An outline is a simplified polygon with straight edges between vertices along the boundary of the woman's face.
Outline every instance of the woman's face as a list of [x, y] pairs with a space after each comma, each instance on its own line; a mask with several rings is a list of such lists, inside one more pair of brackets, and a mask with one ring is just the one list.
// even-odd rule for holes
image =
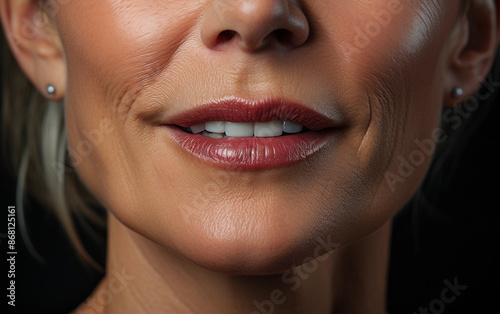
[[[74, 162], [83, 181], [116, 218], [136, 232], [204, 267], [227, 273], [261, 274], [281, 271], [317, 254], [317, 241], [339, 244], [351, 242], [377, 229], [405, 204], [422, 180], [430, 161], [431, 142], [436, 141], [444, 90], [443, 78], [449, 55], [447, 40], [455, 27], [460, 1], [413, 1], [401, 0], [341, 1], [298, 1], [190, 0], [132, 1], [103, 0], [99, 1], [62, 1], [55, 18], [67, 62], [67, 85], [66, 98], [69, 145]], [[241, 139], [235, 138], [214, 139], [187, 133], [167, 124], [191, 125], [216, 120], [243, 122], [252, 118], [262, 121], [289, 119], [314, 129], [332, 128], [314, 132], [270, 138]], [[181, 119], [179, 115], [201, 106], [205, 108]], [[270, 114], [252, 116], [256, 107]]]

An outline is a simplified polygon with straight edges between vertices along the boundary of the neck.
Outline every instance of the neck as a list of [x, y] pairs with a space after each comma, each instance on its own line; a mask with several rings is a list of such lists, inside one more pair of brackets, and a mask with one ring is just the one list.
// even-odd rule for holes
[[121, 224], [113, 215], [109, 215], [108, 232], [108, 256], [105, 277], [91, 296], [76, 312], [90, 310], [94, 313], [248, 313], [256, 314], [265, 313], [326, 313], [330, 314], [385, 313], [386, 282], [391, 223], [388, 223], [370, 235], [354, 243], [338, 248], [333, 252], [283, 274], [260, 276], [235, 276], [216, 273], [197, 266], [138, 234]]

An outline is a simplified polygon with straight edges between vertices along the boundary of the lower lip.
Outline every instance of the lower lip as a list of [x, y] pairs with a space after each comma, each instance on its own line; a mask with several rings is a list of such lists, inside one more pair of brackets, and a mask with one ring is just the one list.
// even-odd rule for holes
[[221, 139], [215, 139], [197, 134], [191, 134], [181, 130], [176, 127], [166, 126], [169, 132], [167, 132], [171, 139], [185, 150], [201, 160], [215, 166], [229, 169], [248, 170], [270, 169], [282, 167], [304, 161], [324, 148], [332, 134], [334, 129], [275, 137], [232, 137]]

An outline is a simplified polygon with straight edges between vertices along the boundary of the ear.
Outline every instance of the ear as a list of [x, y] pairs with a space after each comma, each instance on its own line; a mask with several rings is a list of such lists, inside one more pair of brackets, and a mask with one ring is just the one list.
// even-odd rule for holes
[[[52, 24], [51, 18], [43, 10], [40, 6], [41, 1], [33, 0], [0, 0], [0, 15], [6, 38], [13, 54], [24, 73], [41, 93], [46, 97], [53, 100], [61, 100], [64, 96], [66, 85], [66, 65], [61, 43], [59, 37]], [[47, 93], [46, 89], [48, 85], [54, 85], [56, 88], [53, 94]]]
[[[449, 72], [445, 81], [445, 89], [443, 97], [443, 102], [445, 106], [452, 107], [460, 103], [469, 97], [473, 95], [489, 72], [497, 54], [497, 50], [500, 40], [500, 26], [499, 22], [500, 12], [499, 8], [500, 4], [500, 0], [470, 0], [463, 14], [458, 20], [456, 26], [450, 39], [452, 46], [452, 51], [449, 62]], [[451, 91], [456, 87], [461, 87], [464, 92], [462, 96], [454, 97]]]

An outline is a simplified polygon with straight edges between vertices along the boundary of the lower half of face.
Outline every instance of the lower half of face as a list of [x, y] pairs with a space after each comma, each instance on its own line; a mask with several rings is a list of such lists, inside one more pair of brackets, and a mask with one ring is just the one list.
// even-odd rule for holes
[[[452, 24], [455, 4], [436, 4], [430, 0], [425, 11], [423, 5], [393, 0], [362, 3], [334, 1], [303, 1], [310, 26], [310, 39], [298, 48], [280, 49], [274, 46], [255, 52], [242, 51], [229, 44], [220, 50], [206, 47], [201, 39], [204, 13], [213, 3], [181, 5], [171, 1], [154, 5], [149, 1], [136, 1], [132, 5], [109, 1], [91, 5], [86, 3], [67, 4], [59, 21], [69, 67], [67, 105], [69, 144], [74, 163], [84, 183], [121, 222], [132, 230], [206, 268], [228, 273], [261, 274], [282, 271], [318, 254], [318, 242], [334, 243], [331, 248], [351, 242], [379, 228], [409, 199], [424, 176], [432, 155], [432, 147], [440, 135], [433, 131], [438, 127], [442, 94], [443, 44]], [[321, 138], [321, 146], [294, 161], [280, 164], [268, 159], [251, 167], [236, 160], [215, 162], [208, 151], [197, 155], [174, 139], [180, 131], [187, 140], [200, 143], [202, 135], [191, 135], [162, 123], [182, 112], [206, 104], [214, 104], [221, 99], [242, 99], [248, 102], [275, 99], [301, 104], [339, 122]], [[266, 145], [267, 149], [284, 149], [285, 155], [275, 155], [278, 160], [291, 151], [291, 134], [269, 141], [235, 141], [231, 138], [211, 139], [217, 154], [228, 154], [231, 141], [244, 147], [236, 152], [254, 153]]]

